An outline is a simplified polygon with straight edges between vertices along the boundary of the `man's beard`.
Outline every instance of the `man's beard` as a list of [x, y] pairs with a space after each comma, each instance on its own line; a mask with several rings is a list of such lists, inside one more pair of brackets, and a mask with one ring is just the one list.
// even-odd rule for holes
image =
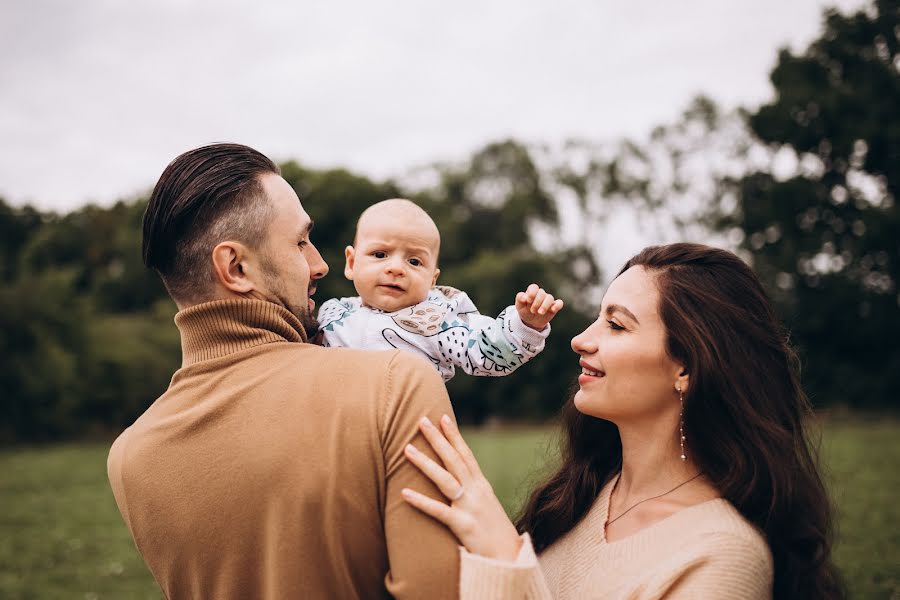
[[302, 305], [292, 302], [288, 299], [288, 295], [284, 293], [285, 291], [280, 286], [273, 288], [277, 298], [284, 307], [299, 320], [304, 329], [308, 340], [312, 340], [318, 332], [319, 328], [319, 323], [315, 316], [310, 311], [308, 307], [308, 298], [306, 304]]
[[312, 340], [317, 334], [320, 326], [318, 321], [315, 316], [311, 314], [308, 307], [289, 307], [288, 309], [301, 323], [305, 331], [308, 340]]
[[314, 315], [310, 312], [308, 304], [308, 296], [305, 304], [302, 305], [291, 301], [288, 291], [281, 285], [281, 281], [271, 264], [263, 263], [263, 270], [268, 278], [267, 286], [271, 291], [274, 303], [279, 304], [287, 310], [299, 320], [306, 334], [307, 341], [311, 341], [316, 335], [319, 329], [319, 323]]

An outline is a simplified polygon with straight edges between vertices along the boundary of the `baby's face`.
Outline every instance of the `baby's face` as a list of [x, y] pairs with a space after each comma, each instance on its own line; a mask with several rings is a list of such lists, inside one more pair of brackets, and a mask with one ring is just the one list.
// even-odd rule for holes
[[403, 219], [395, 215], [387, 214], [368, 217], [359, 226], [356, 238], [356, 246], [347, 246], [345, 275], [354, 282], [355, 288], [365, 305], [388, 312], [393, 312], [422, 302], [436, 282], [439, 272], [437, 265], [439, 242], [436, 232], [416, 219]]

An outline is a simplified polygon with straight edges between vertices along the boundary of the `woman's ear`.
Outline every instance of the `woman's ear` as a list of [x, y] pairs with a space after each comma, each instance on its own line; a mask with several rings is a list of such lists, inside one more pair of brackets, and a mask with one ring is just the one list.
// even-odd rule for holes
[[215, 280], [218, 285], [237, 294], [245, 294], [257, 288], [248, 271], [248, 255], [247, 248], [239, 242], [225, 241], [215, 246], [211, 255]]
[[677, 378], [675, 385], [675, 389], [681, 396], [687, 393], [690, 382], [690, 376], [686, 370], [682, 369]]
[[353, 272], [355, 257], [355, 250], [352, 246], [348, 245], [345, 249], [345, 258], [346, 260], [344, 274], [346, 279], [353, 281]]

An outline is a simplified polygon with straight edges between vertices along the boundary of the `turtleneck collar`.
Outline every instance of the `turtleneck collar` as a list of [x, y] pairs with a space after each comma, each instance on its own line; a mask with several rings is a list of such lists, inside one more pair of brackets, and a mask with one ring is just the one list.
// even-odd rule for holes
[[230, 299], [201, 303], [178, 312], [175, 316], [175, 323], [181, 333], [182, 357], [182, 368], [201, 361], [212, 359], [271, 342], [307, 342], [307, 335], [300, 321], [286, 309], [271, 302], [240, 299]]

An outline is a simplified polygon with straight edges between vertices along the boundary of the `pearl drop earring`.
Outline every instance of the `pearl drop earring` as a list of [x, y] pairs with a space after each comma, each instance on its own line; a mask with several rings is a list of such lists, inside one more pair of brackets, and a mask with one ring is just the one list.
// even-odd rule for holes
[[686, 439], [684, 433], [684, 416], [683, 418], [684, 411], [683, 392], [681, 386], [677, 384], [676, 389], [679, 394], [681, 409], [680, 407], [679, 430], [681, 454], [680, 457], [682, 461], [686, 461], [685, 447], [684, 447]]

